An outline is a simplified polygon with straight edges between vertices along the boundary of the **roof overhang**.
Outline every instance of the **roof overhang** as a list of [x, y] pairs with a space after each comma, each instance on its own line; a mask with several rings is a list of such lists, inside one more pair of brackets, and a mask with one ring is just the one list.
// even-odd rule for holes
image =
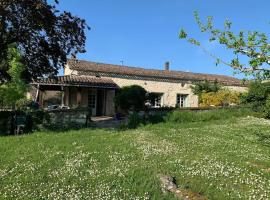
[[117, 84], [112, 81], [111, 79], [107, 79], [95, 77], [87, 76], [75, 76], [71, 75], [73, 76], [60, 76], [52, 78], [45, 78], [39, 79], [30, 83], [32, 85], [36, 87], [38, 87], [42, 90], [60, 90], [64, 88], [62, 87], [70, 87], [89, 88], [110, 89], [117, 89], [119, 88]]

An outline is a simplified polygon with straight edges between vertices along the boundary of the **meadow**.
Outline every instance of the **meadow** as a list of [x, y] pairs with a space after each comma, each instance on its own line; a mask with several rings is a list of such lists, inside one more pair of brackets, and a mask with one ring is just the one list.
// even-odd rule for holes
[[149, 199], [178, 199], [175, 195], [169, 192], [162, 193], [159, 175], [167, 175], [173, 177], [179, 189], [188, 194], [198, 194], [207, 199], [257, 199], [270, 199], [270, 121], [255, 117], [250, 112], [226, 111], [206, 111], [201, 113], [179, 112], [173, 113], [163, 122], [141, 126], [135, 129], [125, 130], [86, 129], [62, 132], [37, 132], [29, 135], [0, 137], [0, 199], [126, 199], [130, 200]]

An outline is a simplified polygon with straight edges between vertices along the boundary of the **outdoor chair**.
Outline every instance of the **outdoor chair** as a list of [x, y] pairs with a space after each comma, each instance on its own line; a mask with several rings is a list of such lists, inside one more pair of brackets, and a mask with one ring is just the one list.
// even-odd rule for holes
[[16, 116], [15, 119], [15, 135], [19, 135], [21, 132], [22, 134], [26, 125], [26, 116]]

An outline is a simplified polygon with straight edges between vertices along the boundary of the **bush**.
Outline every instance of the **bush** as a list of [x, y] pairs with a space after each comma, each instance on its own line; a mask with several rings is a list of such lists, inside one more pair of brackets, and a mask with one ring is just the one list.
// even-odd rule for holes
[[269, 82], [265, 83], [262, 83], [258, 81], [254, 82], [252, 82], [249, 86], [249, 90], [247, 94], [243, 96], [242, 101], [243, 104], [250, 105], [253, 110], [258, 112], [262, 112], [266, 109], [264, 107], [268, 98], [270, 94], [270, 84]]
[[129, 115], [128, 119], [127, 128], [131, 129], [135, 129], [136, 128], [141, 124], [143, 124], [144, 121], [142, 117], [136, 112], [132, 113], [131, 115]]
[[203, 82], [194, 83], [194, 86], [191, 87], [193, 93], [196, 95], [200, 96], [202, 93], [217, 92], [221, 89], [221, 87], [218, 83], [217, 81], [213, 82], [210, 82], [206, 80]]
[[150, 115], [148, 121], [150, 122], [148, 123], [155, 124], [160, 123], [165, 121], [165, 118], [166, 114], [160, 113], [155, 113], [157, 114]]
[[241, 93], [233, 91], [227, 90], [219, 90], [219, 91], [215, 93], [213, 92], [206, 93], [202, 93], [201, 97], [201, 101], [200, 106], [202, 107], [219, 106], [223, 106], [236, 105], [240, 104], [240, 95]]
[[16, 102], [16, 109], [19, 110], [23, 111], [27, 110], [31, 108], [32, 100], [31, 100], [24, 98], [19, 100]]
[[127, 113], [130, 110], [137, 112], [143, 110], [144, 110], [146, 98], [146, 90], [142, 87], [137, 85], [133, 85], [131, 86], [126, 86], [120, 89], [117, 93], [114, 100], [117, 108], [119, 111], [119, 109]]
[[264, 117], [269, 119], [270, 117], [270, 96], [269, 96], [266, 101], [264, 107]]

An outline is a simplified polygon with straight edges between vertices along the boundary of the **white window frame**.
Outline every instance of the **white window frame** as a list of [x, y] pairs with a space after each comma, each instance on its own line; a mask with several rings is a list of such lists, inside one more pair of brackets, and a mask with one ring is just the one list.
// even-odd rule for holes
[[159, 108], [163, 106], [163, 101], [164, 93], [152, 92], [155, 94], [160, 94], [159, 98], [157, 99], [155, 99], [154, 105], [151, 105], [151, 107], [155, 108]]
[[177, 94], [176, 99], [176, 105], [181, 108], [188, 107], [188, 99], [189, 95], [187, 94]]

